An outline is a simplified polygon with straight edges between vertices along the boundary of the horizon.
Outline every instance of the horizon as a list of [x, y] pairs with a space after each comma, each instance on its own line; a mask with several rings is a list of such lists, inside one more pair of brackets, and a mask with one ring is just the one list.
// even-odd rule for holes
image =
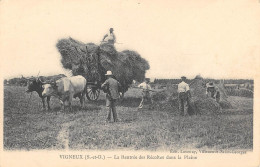
[[[45, 77], [57, 75], [61, 75], [62, 74], [66, 76], [66, 77], [73, 76], [71, 75], [67, 75], [63, 73], [55, 73], [51, 74], [43, 75], [39, 74], [38, 76], [36, 74], [35, 76], [31, 75], [22, 75], [10, 76], [2, 79], [5, 80], [5, 79], [8, 80], [15, 78], [20, 78], [24, 77], [25, 78], [36, 77], [41, 77], [41, 76]], [[256, 79], [252, 78], [215, 78], [205, 77], [201, 77], [204, 79], [222, 80], [250, 80], [254, 81]], [[152, 77], [147, 77], [150, 78], [151, 80], [160, 79], [158, 80], [168, 79], [166, 80], [171, 79], [182, 79], [180, 78], [168, 78]], [[195, 78], [195, 76], [192, 78], [187, 78], [187, 80], [191, 80]]]

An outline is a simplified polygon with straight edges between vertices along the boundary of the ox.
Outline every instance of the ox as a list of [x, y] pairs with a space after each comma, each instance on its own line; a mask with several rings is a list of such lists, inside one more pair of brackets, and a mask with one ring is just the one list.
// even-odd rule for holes
[[[42, 99], [43, 109], [50, 110], [50, 106], [49, 104], [50, 100], [50, 96], [43, 96], [42, 93], [44, 89], [44, 87], [43, 89], [44, 84], [38, 77], [37, 79], [35, 78], [33, 79], [28, 79], [28, 85], [27, 89], [29, 89], [25, 92], [29, 93], [30, 92], [36, 91], [41, 99]], [[48, 109], [46, 109], [45, 104], [45, 97], [47, 97], [47, 103]]]
[[73, 96], [74, 98], [79, 97], [81, 105], [81, 107], [84, 107], [85, 98], [86, 90], [86, 79], [82, 76], [74, 76], [72, 77], [65, 77], [60, 79], [55, 82], [49, 84], [45, 84], [44, 87], [44, 89], [42, 94], [44, 97], [47, 96], [55, 96], [59, 98], [60, 100], [62, 109], [65, 110], [65, 106], [68, 106], [71, 112], [72, 108], [71, 105]]

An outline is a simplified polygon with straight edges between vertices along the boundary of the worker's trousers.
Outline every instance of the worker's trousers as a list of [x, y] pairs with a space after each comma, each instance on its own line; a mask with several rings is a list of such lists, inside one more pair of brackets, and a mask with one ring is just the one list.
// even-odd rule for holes
[[108, 108], [108, 115], [107, 120], [110, 121], [111, 121], [111, 112], [113, 115], [114, 122], [117, 122], [118, 121], [116, 109], [116, 99], [107, 98], [107, 102], [106, 105]]
[[139, 105], [139, 108], [143, 108], [144, 103], [151, 104], [153, 104], [153, 100], [150, 93], [148, 92], [150, 91], [143, 91], [142, 94], [142, 99]]
[[184, 115], [185, 105], [189, 105], [189, 100], [186, 92], [180, 92], [178, 98], [179, 96], [179, 107], [180, 115], [184, 116], [182, 115]]

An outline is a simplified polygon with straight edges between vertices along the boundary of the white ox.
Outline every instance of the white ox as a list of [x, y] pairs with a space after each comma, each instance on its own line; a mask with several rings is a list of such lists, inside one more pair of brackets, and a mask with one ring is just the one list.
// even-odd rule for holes
[[42, 94], [44, 97], [47, 96], [55, 96], [59, 98], [60, 100], [62, 109], [65, 110], [65, 106], [69, 106], [70, 111], [72, 109], [71, 105], [73, 97], [75, 97], [73, 98], [79, 97], [81, 105], [81, 107], [84, 107], [85, 98], [86, 88], [86, 79], [82, 76], [74, 76], [72, 77], [65, 77], [60, 79], [53, 83], [49, 84], [45, 84], [43, 88], [44, 88]]

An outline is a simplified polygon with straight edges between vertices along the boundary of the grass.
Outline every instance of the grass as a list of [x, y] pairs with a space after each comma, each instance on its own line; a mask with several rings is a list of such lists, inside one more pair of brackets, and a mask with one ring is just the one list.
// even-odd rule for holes
[[189, 148], [194, 149], [243, 149], [252, 150], [253, 146], [253, 99], [242, 97], [229, 97], [228, 99], [235, 108], [231, 110], [225, 110], [219, 115], [212, 115], [190, 116], [182, 117], [171, 111], [149, 110], [137, 110], [140, 100], [140, 91], [131, 88], [125, 95], [125, 99], [119, 103], [117, 108], [118, 116], [121, 120], [119, 123], [106, 123], [107, 110], [105, 106], [104, 94], [101, 94], [100, 99], [95, 102], [86, 101], [86, 108], [80, 109], [79, 100], [73, 100], [73, 108], [74, 112], [59, 112], [59, 104], [57, 99], [51, 99], [51, 105], [52, 111], [45, 111], [41, 110], [42, 105], [39, 96], [34, 92], [29, 101], [30, 95], [25, 93], [26, 88], [13, 86], [4, 86], [4, 150], [27, 150], [44, 149], [55, 150], [68, 148], [74, 150], [83, 150], [87, 149], [96, 150], [148, 150], [152, 151]]

